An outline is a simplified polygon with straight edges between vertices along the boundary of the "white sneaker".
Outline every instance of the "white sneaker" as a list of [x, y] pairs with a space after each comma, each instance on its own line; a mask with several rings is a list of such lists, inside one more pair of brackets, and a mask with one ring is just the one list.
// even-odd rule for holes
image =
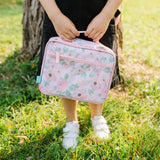
[[63, 136], [62, 145], [66, 150], [70, 148], [74, 150], [76, 147], [78, 142], [79, 132], [79, 126], [78, 122], [74, 121], [66, 123], [65, 129], [64, 127], [63, 130]]
[[101, 139], [105, 139], [105, 140], [109, 138], [109, 134], [110, 132], [105, 119], [103, 116], [95, 116], [95, 117], [90, 120], [92, 120], [92, 124], [94, 132], [95, 132], [95, 136], [97, 136]]

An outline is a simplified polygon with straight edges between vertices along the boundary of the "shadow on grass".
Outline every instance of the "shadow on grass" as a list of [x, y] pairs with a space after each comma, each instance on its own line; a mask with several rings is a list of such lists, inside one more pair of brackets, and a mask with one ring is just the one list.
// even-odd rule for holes
[[[58, 127], [55, 128], [47, 130], [46, 134], [36, 135], [32, 136], [32, 138], [28, 143], [26, 139], [25, 142], [21, 145], [20, 145], [18, 140], [12, 144], [12, 147], [8, 153], [8, 149], [4, 150], [0, 156], [3, 159], [11, 160], [10, 159], [14, 160], [21, 159], [19, 160], [34, 159], [44, 159], [51, 160], [56, 159], [54, 160], [59, 160], [64, 159], [62, 160], [79, 159], [92, 159], [88, 157], [94, 157], [98, 156], [99, 158], [97, 159], [102, 159], [99, 157], [104, 157], [101, 155], [105, 155], [105, 149], [103, 154], [98, 155], [98, 148], [102, 148], [104, 149], [107, 144], [110, 143], [111, 139], [108, 143], [107, 141], [103, 142], [94, 138], [86, 136], [82, 137], [80, 134], [80, 137], [79, 142], [76, 150], [70, 150], [72, 149], [65, 150], [62, 146], [62, 128]], [[96, 148], [97, 156], [92, 153]], [[75, 158], [76, 155], [79, 158]]]
[[[39, 104], [44, 103], [44, 98], [41, 94], [35, 81], [35, 77], [37, 68], [38, 57], [35, 57], [33, 61], [27, 60], [23, 61], [16, 52], [13, 55], [8, 57], [4, 63], [0, 64], [0, 91], [1, 89], [0, 96], [0, 117], [4, 117], [6, 116], [12, 118], [13, 115], [12, 110], [13, 108], [17, 110], [24, 106], [32, 101], [38, 101]], [[62, 122], [57, 122], [59, 127], [54, 127], [50, 126], [46, 129], [39, 131], [34, 132], [28, 136], [29, 141], [25, 140], [25, 138], [22, 147], [19, 143], [19, 138], [16, 137], [15, 134], [10, 135], [7, 143], [12, 143], [8, 144], [6, 149], [4, 148], [3, 152], [1, 152], [3, 159], [26, 159], [27, 157], [31, 157], [34, 159], [39, 159], [43, 158], [48, 159], [68, 159], [65, 149], [63, 149], [61, 145], [62, 141], [62, 129], [65, 123], [63, 120]], [[86, 122], [91, 126], [90, 118], [86, 116], [83, 116], [79, 118], [80, 120], [80, 128], [83, 134], [79, 135], [82, 137], [86, 136], [90, 132], [87, 124], [86, 126]], [[82, 106], [87, 104], [85, 103], [81, 103]], [[72, 154], [74, 153], [69, 151], [68, 154]]]
[[[73, 151], [70, 149], [66, 151], [62, 146], [62, 132], [64, 125], [65, 127], [65, 122], [63, 121], [61, 122], [56, 122], [58, 123], [56, 127], [52, 126], [43, 127], [47, 129], [43, 129], [32, 134], [30, 134], [30, 138], [28, 135], [28, 140], [24, 138], [24, 142], [22, 144], [18, 143], [20, 142], [18, 138], [12, 135], [11, 138], [13, 143], [9, 145], [10, 149], [6, 148], [6, 149], [1, 150], [0, 157], [4, 159], [19, 159], [23, 160], [30, 159], [63, 159], [68, 160], [72, 157], [74, 157], [77, 153], [74, 149]], [[84, 135], [80, 134], [80, 138], [78, 146], [79, 149], [76, 151], [81, 152], [81, 154], [79, 153], [78, 152], [79, 156], [83, 153], [84, 158], [86, 156], [92, 155], [91, 152], [93, 152], [89, 149], [90, 147], [86, 150], [84, 149], [90, 145], [97, 145], [97, 141], [92, 138], [88, 137], [88, 135], [90, 128], [87, 124], [80, 126], [82, 134], [84, 131]], [[89, 143], [86, 146], [85, 144]]]
[[[135, 155], [135, 150], [137, 150], [138, 156], [141, 158], [149, 159], [157, 157], [158, 158], [159, 141], [157, 138], [158, 134], [153, 127], [153, 131], [149, 125], [146, 132], [146, 126], [139, 128], [139, 121], [135, 123], [138, 129], [132, 132], [132, 127], [129, 131], [127, 124], [131, 124], [130, 121], [131, 114], [138, 115], [136, 118], [139, 120], [140, 113], [144, 111], [139, 107], [140, 102], [148, 96], [152, 96], [152, 100], [155, 99], [158, 107], [159, 89], [157, 83], [150, 85], [146, 88], [144, 84], [139, 82], [135, 83], [131, 81], [127, 81], [126, 84], [135, 87], [129, 91], [131, 95], [134, 95], [135, 89], [139, 91], [136, 95], [130, 98], [133, 102], [125, 106], [127, 110], [124, 110], [119, 107], [119, 111], [114, 109], [112, 106], [117, 107], [118, 101], [114, 100], [111, 104], [112, 110], [109, 108], [110, 112], [105, 112], [106, 115], [111, 114], [109, 126], [112, 121], [112, 130], [113, 136], [111, 140], [103, 143], [95, 140], [88, 134], [90, 129], [91, 123], [89, 116], [84, 116], [86, 113], [89, 114], [87, 110], [82, 107], [78, 110], [79, 114], [80, 130], [81, 130], [80, 137], [80, 142], [76, 151], [76, 152], [66, 151], [61, 147], [62, 129], [65, 123], [62, 119], [58, 119], [56, 126], [41, 127], [41, 122], [38, 124], [36, 129], [31, 130], [28, 126], [28, 122], [29, 118], [23, 123], [14, 128], [13, 132], [9, 132], [2, 128], [3, 134], [3, 140], [0, 147], [0, 159], [26, 159], [30, 157], [30, 159], [85, 159], [124, 159], [125, 156], [128, 159], [133, 159], [132, 156]], [[31, 61], [28, 60], [22, 61], [15, 51], [13, 56], [8, 57], [4, 63], [0, 64], [1, 73], [0, 74], [0, 116], [4, 116], [4, 123], [6, 128], [12, 127], [6, 123], [5, 116], [12, 118], [12, 108], [18, 109], [24, 105], [24, 106], [31, 101], [37, 101], [42, 104], [42, 98], [35, 82], [36, 67], [38, 59], [37, 57]], [[18, 130], [23, 124], [30, 131], [28, 135], [26, 135], [29, 140], [25, 140], [20, 146], [18, 135], [22, 135]], [[129, 114], [129, 120], [124, 122], [123, 126], [126, 133], [121, 135], [121, 129], [117, 132], [115, 131], [121, 126], [114, 124], [125, 120], [121, 117], [124, 115], [127, 117]], [[31, 119], [32, 124], [36, 124], [36, 118]], [[159, 110], [157, 110], [155, 116], [159, 119]], [[86, 103], [80, 103], [81, 106], [86, 106]], [[143, 101], [144, 105], [149, 103], [147, 102]], [[117, 147], [122, 148], [119, 152]], [[31, 111], [31, 117], [34, 116]], [[134, 124], [133, 129], [136, 128]], [[37, 116], [35, 111], [35, 117]], [[21, 119], [24, 119], [23, 115]], [[140, 149], [144, 147], [144, 150]], [[144, 112], [144, 114], [149, 114]]]
[[41, 95], [35, 82], [36, 69], [37, 67], [38, 57], [31, 61], [29, 60], [24, 61], [19, 58], [21, 57], [17, 54], [17, 50], [13, 55], [8, 57], [2, 64], [0, 64], [0, 112], [0, 116], [2, 116], [6, 114], [10, 114], [10, 110], [12, 106], [13, 107], [17, 108], [22, 105], [26, 104], [30, 101], [32, 101], [36, 99], [39, 100], [41, 99]]

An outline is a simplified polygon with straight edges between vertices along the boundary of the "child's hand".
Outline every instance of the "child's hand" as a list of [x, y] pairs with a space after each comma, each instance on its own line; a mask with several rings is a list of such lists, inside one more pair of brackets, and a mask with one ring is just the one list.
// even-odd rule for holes
[[79, 36], [80, 35], [74, 24], [73, 24], [71, 20], [64, 15], [63, 14], [59, 14], [59, 16], [58, 14], [54, 20], [52, 20], [52, 22], [53, 24], [57, 34], [59, 34], [57, 35], [63, 39], [63, 40], [68, 41], [69, 41], [77, 36]]
[[97, 41], [102, 38], [106, 31], [108, 27], [110, 20], [110, 18], [105, 15], [101, 13], [97, 15], [90, 23], [87, 28], [86, 33], [85, 31], [85, 36], [89, 36], [88, 37], [93, 39], [93, 41]]

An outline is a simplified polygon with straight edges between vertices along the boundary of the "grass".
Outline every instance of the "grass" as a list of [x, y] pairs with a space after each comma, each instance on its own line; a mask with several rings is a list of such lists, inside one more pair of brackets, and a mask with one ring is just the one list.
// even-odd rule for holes
[[22, 6], [20, 5], [10, 4], [6, 4], [4, 5], [0, 5], [0, 22], [1, 20], [0, 27], [0, 33], [2, 33], [4, 34], [1, 34], [0, 43], [0, 62], [3, 62], [5, 59], [9, 54], [13, 54], [14, 51], [18, 49], [22, 46], [22, 23], [21, 25], [22, 19]]
[[24, 0], [0, 0], [0, 5], [9, 4], [18, 4], [22, 5], [23, 1]]
[[128, 55], [129, 56], [135, 56], [145, 60], [145, 61], [148, 65], [153, 66], [160, 68], [160, 56], [159, 54], [160, 50], [159, 46], [160, 38], [159, 34], [160, 30], [160, 23], [159, 19], [160, 11], [160, 4], [158, 0], [155, 0], [151, 2], [147, 2], [147, 4], [145, 0], [137, 1], [130, 0], [132, 1], [125, 1], [123, 5], [123, 11], [124, 35], [125, 39], [124, 44], [124, 53]]
[[[104, 106], [103, 114], [106, 119], [111, 132], [110, 140], [104, 141], [95, 138], [91, 125], [90, 116], [90, 110], [87, 102], [78, 102], [78, 117], [80, 125], [80, 136], [79, 143], [75, 151], [70, 150], [66, 152], [61, 146], [62, 132], [62, 128], [65, 126], [66, 120], [62, 104], [59, 97], [50, 96], [45, 96], [38, 91], [38, 87], [35, 83], [35, 75], [37, 67], [38, 57], [31, 61], [22, 61], [18, 55], [21, 45], [21, 31], [22, 5], [0, 5], [0, 31], [3, 31], [0, 46], [1, 59], [0, 70], [0, 136], [0, 159], [51, 159], [55, 159], [74, 160], [72, 159], [89, 160], [93, 159], [98, 160], [108, 159], [119, 160], [156, 160], [160, 159], [160, 96], [160, 85], [159, 50], [158, 45], [160, 41], [157, 33], [159, 33], [158, 8], [158, 0], [148, 1], [130, 1], [124, 1], [123, 8], [124, 44], [124, 53], [119, 55], [122, 83], [111, 90]], [[137, 14], [140, 14], [139, 19], [137, 21]], [[154, 23], [158, 24], [153, 26], [150, 24]], [[9, 23], [5, 31], [6, 23]], [[157, 16], [153, 16], [156, 12]]]

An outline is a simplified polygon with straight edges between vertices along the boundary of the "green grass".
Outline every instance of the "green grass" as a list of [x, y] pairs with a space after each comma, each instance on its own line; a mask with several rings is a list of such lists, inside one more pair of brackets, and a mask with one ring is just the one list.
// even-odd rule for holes
[[0, 5], [9, 4], [22, 4], [23, 2], [23, 0], [0, 0]]
[[6, 5], [0, 5], [0, 33], [3, 33], [1, 34], [0, 43], [0, 62], [3, 62], [8, 55], [9, 54], [13, 53], [15, 50], [19, 49], [22, 45], [22, 23], [21, 25], [22, 19], [22, 5], [8, 4], [4, 4]]
[[[21, 32], [22, 6], [16, 5], [13, 7], [6, 5], [0, 5], [0, 31], [3, 31], [0, 46], [1, 60], [0, 71], [0, 159], [14, 159], [25, 160], [29, 158], [35, 159], [70, 160], [76, 159], [81, 160], [101, 160], [106, 159], [119, 160], [156, 160], [160, 159], [160, 93], [160, 89], [159, 48], [160, 40], [158, 36], [159, 31], [158, 10], [158, 0], [148, 1], [129, 1], [125, 0], [123, 6], [124, 50], [124, 54], [120, 56], [120, 68], [123, 82], [115, 88], [111, 90], [104, 106], [103, 114], [106, 119], [111, 132], [110, 140], [104, 141], [95, 138], [91, 125], [90, 116], [90, 110], [87, 102], [78, 102], [78, 117], [80, 125], [80, 136], [79, 143], [75, 151], [70, 150], [66, 152], [61, 146], [62, 134], [62, 129], [65, 125], [66, 121], [65, 114], [59, 97], [47, 96], [40, 93], [35, 82], [35, 75], [37, 67], [38, 57], [31, 61], [22, 61], [18, 55], [21, 45]], [[152, 22], [158, 24], [152, 26]], [[7, 22], [9, 27], [5, 27]], [[25, 140], [20, 142], [20, 138]], [[139, 14], [142, 16], [137, 16]]]
[[159, 19], [160, 13], [160, 4], [158, 0], [151, 1], [149, 2], [144, 0], [138, 1], [139, 0], [133, 1], [135, 0], [128, 1], [126, 0], [123, 5], [123, 11], [124, 37], [125, 38], [124, 45], [124, 52], [129, 56], [135, 56], [145, 60], [146, 63], [152, 66], [156, 66], [156, 67], [160, 68], [160, 53], [159, 55], [160, 49], [159, 45], [160, 39], [160, 35], [159, 37], [160, 29], [160, 23]]

